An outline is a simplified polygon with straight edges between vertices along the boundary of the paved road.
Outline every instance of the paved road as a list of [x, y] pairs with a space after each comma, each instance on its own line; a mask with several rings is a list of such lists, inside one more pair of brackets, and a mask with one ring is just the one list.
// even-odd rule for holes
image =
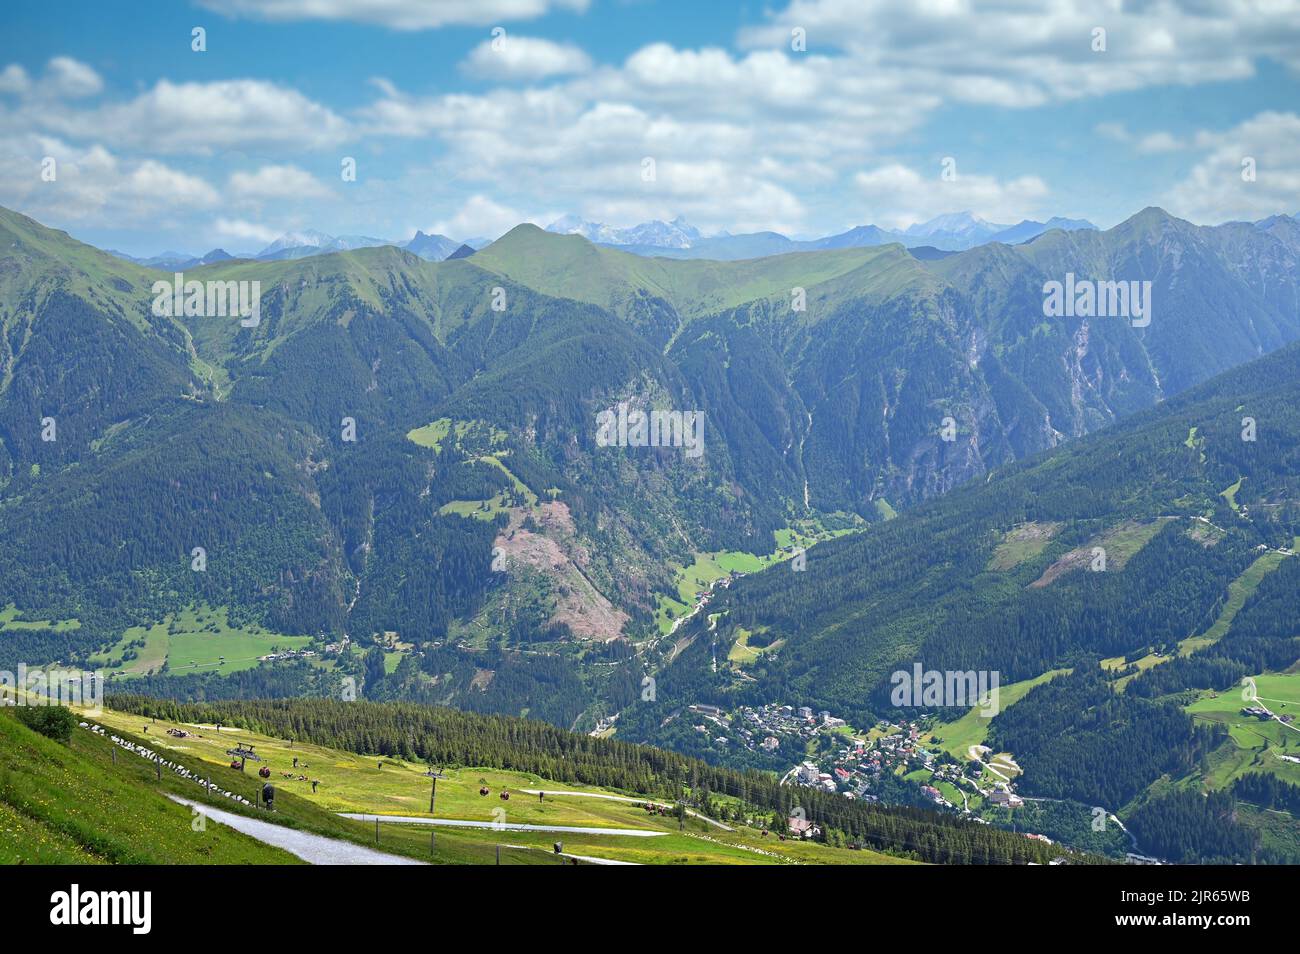
[[[589, 792], [556, 790], [541, 790], [540, 794], [548, 796], [564, 796], [597, 798], [639, 804], [643, 805], [647, 803], [660, 807], [671, 809], [676, 807], [670, 804], [641, 798]], [[711, 825], [727, 831], [734, 831], [734, 829], [716, 820], [688, 808], [687, 814], [705, 821]], [[526, 794], [539, 794], [539, 790], [523, 789]]]
[[241, 832], [259, 841], [282, 849], [312, 864], [325, 865], [417, 865], [425, 863], [413, 859], [379, 852], [350, 842], [299, 831], [282, 826], [236, 814], [173, 795], [167, 795], [174, 801], [200, 810], [211, 820]]
[[668, 832], [636, 829], [543, 825], [516, 823], [505, 823], [408, 816], [366, 814], [362, 813], [339, 813], [342, 817], [369, 822], [400, 823], [483, 829], [494, 829], [506, 831], [534, 831], [579, 834], [613, 835], [637, 837], [653, 837], [666, 835]]

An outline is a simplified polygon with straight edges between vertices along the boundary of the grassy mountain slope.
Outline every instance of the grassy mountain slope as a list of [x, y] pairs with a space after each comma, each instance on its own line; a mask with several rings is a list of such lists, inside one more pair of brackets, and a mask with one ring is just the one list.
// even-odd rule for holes
[[[1044, 862], [1057, 851], [1015, 836], [930, 811], [872, 806], [779, 785], [774, 776], [721, 769], [658, 750], [568, 733], [535, 722], [400, 704], [342, 703], [336, 700], [238, 701], [183, 705], [137, 697], [113, 697], [102, 719], [128, 731], [143, 718], [152, 719], [150, 737], [168, 725], [198, 731], [200, 738], [162, 741], [193, 759], [225, 760], [222, 751], [235, 737], [254, 744], [279, 779], [295, 755], [321, 783], [316, 794], [295, 778], [278, 785], [289, 805], [310, 804], [316, 810], [358, 810], [409, 816], [427, 816], [430, 763], [444, 773], [437, 787], [436, 817], [491, 822], [503, 808], [506, 823], [633, 828], [681, 833], [682, 827], [673, 815], [646, 814], [642, 801], [671, 806], [681, 799], [697, 814], [686, 818], [685, 839], [585, 836], [576, 832], [538, 833], [542, 845], [559, 838], [591, 846], [593, 855], [653, 862], [791, 860], [815, 863], [887, 863], [901, 856], [936, 862]], [[793, 846], [774, 837], [796, 806], [825, 830], [825, 844]], [[414, 844], [427, 851], [427, 829], [419, 828], [424, 837]], [[883, 850], [890, 858], [847, 846]], [[518, 845], [523, 833], [509, 832], [508, 839]], [[211, 719], [225, 726], [218, 740]], [[700, 814], [721, 822], [734, 831], [705, 821]], [[501, 840], [500, 833], [484, 832], [487, 840]], [[222, 772], [239, 784], [239, 772]]]
[[[562, 841], [566, 854], [647, 864], [901, 864], [909, 860], [898, 855], [781, 840], [745, 825], [720, 827], [692, 814], [682, 826], [671, 813], [650, 815], [643, 806], [648, 796], [595, 786], [558, 782], [535, 773], [489, 766], [441, 766], [434, 816], [427, 812], [430, 790], [427, 764], [382, 753], [346, 751], [297, 738], [293, 742], [230, 725], [219, 736], [210, 727], [159, 719], [151, 722], [144, 743], [251, 800], [261, 781], [252, 768], [269, 765], [277, 789], [275, 821], [297, 829], [375, 847], [375, 823], [342, 818], [340, 812], [571, 828], [602, 828], [654, 833], [650, 838], [569, 831], [496, 831], [436, 826], [432, 853], [428, 825], [384, 823], [380, 836], [379, 849], [441, 864], [493, 864], [497, 845], [503, 845], [502, 863], [556, 864], [552, 843]], [[141, 717], [109, 708], [93, 720], [124, 738], [140, 740]], [[252, 746], [262, 759], [242, 774], [229, 768], [225, 750], [237, 744]], [[190, 799], [202, 795], [202, 788], [165, 775], [163, 788]], [[149, 763], [118, 753], [121, 769], [149, 781]], [[219, 797], [204, 800], [226, 810], [268, 818], [266, 814]], [[181, 741], [162, 734], [175, 727], [191, 734]], [[317, 792], [297, 777], [304, 773], [319, 783]], [[538, 800], [536, 790], [556, 793]], [[503, 790], [513, 795], [508, 802], [499, 797]]]
[[[997, 669], [1006, 683], [1036, 676], [1078, 658], [1143, 654], [1152, 647], [1177, 654], [1180, 642], [1212, 628], [1229, 596], [1229, 586], [1259, 557], [1258, 547], [1289, 549], [1300, 515], [1299, 422], [1291, 410], [1300, 396], [1300, 347], [1292, 346], [1048, 455], [1011, 465], [977, 485], [969, 485], [883, 525], [812, 548], [803, 574], [781, 565], [736, 583], [719, 605], [728, 616], [711, 636], [680, 657], [659, 680], [659, 703], [633, 724], [656, 726], [668, 710], [685, 702], [796, 699], [865, 722], [890, 708], [884, 681], [890, 672], [919, 660], [928, 669]], [[737, 627], [762, 630], [783, 648], [748, 669], [741, 683], [728, 671], [707, 672], [709, 645], [728, 645]], [[1286, 635], [1300, 631], [1300, 618], [1279, 606], [1271, 612], [1281, 657], [1289, 651]], [[1250, 492], [1234, 511], [1220, 492], [1243, 476], [1240, 493]], [[1241, 440], [1243, 415], [1258, 422], [1258, 441]], [[1096, 546], [1108, 551], [1105, 572], [1090, 572]], [[1244, 609], [1228, 632], [1246, 625]]]
[[214, 823], [204, 831], [193, 831], [191, 810], [168, 800], [154, 787], [114, 765], [103, 741], [77, 729], [66, 746], [28, 728], [6, 711], [0, 713], [0, 864], [298, 864], [293, 856]]
[[[678, 576], [703, 554], [738, 552], [767, 557], [792, 533], [875, 522], [1142, 408], [1223, 366], [1300, 334], [1286, 297], [1296, 272], [1291, 222], [1200, 231], [1152, 210], [1105, 234], [1047, 234], [1023, 247], [992, 245], [925, 263], [896, 246], [801, 253], [744, 262], [649, 260], [523, 225], [469, 260], [432, 263], [390, 246], [279, 262], [223, 262], [187, 271], [186, 279], [260, 282], [261, 324], [250, 329], [231, 318], [158, 318], [150, 313], [150, 281], [172, 277], [110, 258], [12, 213], [3, 218], [14, 240], [0, 250], [5, 378], [0, 388], [0, 530], [13, 545], [0, 554], [0, 607], [15, 606], [20, 622], [78, 619], [76, 634], [7, 626], [0, 655], [28, 661], [84, 661], [201, 605], [284, 635], [354, 639], [351, 656], [253, 675], [265, 694], [323, 692], [339, 666], [376, 698], [417, 697], [589, 726], [636, 698], [641, 677], [680, 650], [661, 635], [664, 600], [680, 598]], [[946, 602], [887, 605], [882, 591], [875, 606], [832, 618], [838, 597], [816, 610], [786, 656], [841, 660], [917, 643]], [[1135, 330], [1119, 319], [1050, 321], [1042, 317], [1042, 280], [1067, 267], [1082, 275], [1155, 276], [1157, 310], [1151, 328]], [[704, 455], [689, 459], [679, 447], [598, 447], [595, 415], [616, 405], [704, 412]], [[1231, 347], [1213, 348], [1207, 309], [1226, 301]], [[865, 691], [857, 662], [834, 671], [834, 694]], [[1081, 528], [1052, 540], [1054, 559], [1089, 542]], [[827, 670], [809, 661], [790, 685], [803, 691]], [[406, 436], [444, 421], [450, 438], [420, 443]], [[872, 633], [886, 611], [898, 613], [887, 640]], [[45, 415], [58, 419], [59, 441], [40, 440]], [[186, 691], [202, 695], [219, 689], [196, 677]], [[194, 547], [206, 549], [207, 569], [191, 569]], [[977, 548], [948, 531], [964, 554]]]
[[559, 236], [530, 225], [519, 225], [474, 257], [474, 263], [546, 294], [588, 302], [625, 315], [636, 297], [662, 299], [685, 319], [722, 311], [752, 300], [777, 297], [789, 302], [792, 287], [808, 287], [841, 276], [874, 262], [907, 257], [900, 247], [846, 249], [813, 255], [801, 253], [735, 262], [679, 261], [643, 257], [595, 245], [578, 236]]
[[112, 427], [188, 397], [202, 389], [197, 377], [205, 369], [192, 353], [185, 329], [174, 321], [149, 314], [149, 273], [11, 211], [0, 209], [0, 429], [0, 486], [34, 465], [58, 466], [84, 459]]

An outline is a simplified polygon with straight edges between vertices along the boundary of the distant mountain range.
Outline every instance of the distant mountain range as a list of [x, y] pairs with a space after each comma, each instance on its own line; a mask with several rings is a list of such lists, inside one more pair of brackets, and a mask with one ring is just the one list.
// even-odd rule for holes
[[[306, 230], [301, 232], [289, 232], [273, 242], [254, 257], [260, 260], [280, 260], [301, 258], [316, 254], [340, 251], [349, 251], [362, 248], [393, 244], [387, 240], [364, 236], [333, 236], [314, 230]], [[417, 233], [415, 241], [421, 237], [421, 233]]]
[[[872, 247], [899, 242], [921, 260], [932, 260], [989, 243], [1020, 245], [1054, 229], [1067, 232], [1098, 229], [1091, 221], [1053, 216], [1045, 222], [1027, 219], [1013, 225], [991, 223], [968, 211], [944, 214], [898, 231], [864, 224], [840, 233], [810, 240], [793, 239], [774, 231], [734, 234], [724, 231], [707, 236], [680, 216], [669, 222], [656, 220], [624, 228], [584, 220], [573, 214], [565, 215], [545, 228], [553, 234], [578, 235], [596, 244], [642, 256], [733, 261], [795, 252]], [[447, 236], [417, 231], [413, 238], [403, 243], [367, 236], [336, 236], [311, 229], [286, 233], [257, 253], [233, 254], [219, 248], [200, 256], [170, 250], [151, 257], [138, 257], [107, 248], [109, 254], [145, 267], [176, 269], [211, 264], [234, 258], [264, 261], [293, 260], [320, 254], [385, 246], [403, 248], [430, 262], [465, 257], [493, 242], [481, 237], [458, 241]], [[1274, 219], [1288, 219], [1276, 215], [1257, 224], [1263, 229]]]
[[427, 234], [421, 231], [417, 231], [416, 235], [402, 247], [428, 261], [442, 261], [453, 255], [461, 247], [461, 243], [439, 234]]
[[222, 249], [214, 249], [201, 257], [174, 251], [166, 251], [152, 257], [138, 257], [110, 249], [104, 250], [117, 257], [147, 267], [166, 269], [192, 268], [233, 259], [268, 261], [294, 260], [322, 254], [386, 246], [402, 248], [428, 261], [443, 261], [467, 246], [471, 252], [488, 242], [484, 240], [462, 243], [442, 235], [417, 231], [413, 238], [405, 243], [361, 235], [334, 236], [314, 229], [286, 232], [260, 251], [233, 255]]
[[133, 256], [111, 249], [105, 251], [119, 258], [145, 267], [165, 269], [177, 269], [212, 264], [236, 258], [223, 249], [218, 248], [198, 257], [175, 251], [165, 251], [156, 256], [145, 258]]
[[[1097, 228], [1086, 220], [1054, 217], [1045, 222], [1026, 220], [1011, 226], [989, 222], [969, 212], [949, 213], [899, 231], [866, 225], [814, 240], [795, 240], [776, 232], [733, 234], [722, 232], [707, 236], [680, 216], [669, 222], [654, 220], [624, 229], [567, 215], [547, 225], [546, 231], [557, 234], [578, 235], [594, 243], [643, 256], [731, 261], [793, 252], [880, 246], [896, 242], [920, 251], [916, 257], [936, 258], [991, 242], [1018, 245], [1053, 229], [1072, 231]], [[444, 261], [464, 247], [471, 253], [492, 243], [482, 237], [461, 242], [446, 236], [419, 231], [406, 243], [365, 236], [336, 236], [310, 229], [286, 233], [256, 253], [234, 255], [217, 248], [200, 257], [170, 250], [145, 259], [109, 249], [110, 254], [146, 267], [176, 269], [211, 264], [235, 257], [263, 261], [293, 260], [320, 254], [394, 245], [429, 261]]]
[[838, 234], [810, 240], [797, 240], [773, 231], [740, 234], [720, 233], [707, 237], [680, 217], [671, 222], [653, 221], [622, 230], [568, 215], [548, 225], [547, 231], [560, 234], [577, 234], [595, 243], [646, 256], [723, 260], [740, 260], [790, 252], [878, 246], [898, 242], [909, 248], [929, 248], [944, 252], [962, 251], [990, 242], [1020, 244], [1053, 229], [1072, 231], [1097, 228], [1089, 221], [1054, 217], [1045, 222], [1024, 220], [1014, 225], [993, 224], [967, 211], [941, 215], [926, 222], [913, 224], [904, 230], [887, 230], [874, 225], [862, 225]]
[[566, 215], [547, 226], [547, 231], [559, 234], [576, 234], [598, 244], [621, 246], [645, 246], [657, 248], [669, 248], [688, 249], [704, 237], [700, 231], [689, 224], [680, 216], [671, 222], [651, 221], [628, 228], [617, 228], [598, 223], [584, 221], [574, 215]]

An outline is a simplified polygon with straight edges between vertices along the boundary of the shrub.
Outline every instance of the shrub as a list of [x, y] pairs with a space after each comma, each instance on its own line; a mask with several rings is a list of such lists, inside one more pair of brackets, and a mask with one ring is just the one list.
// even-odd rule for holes
[[69, 709], [59, 706], [17, 706], [14, 711], [20, 721], [33, 730], [62, 743], [67, 744], [77, 723], [76, 717]]

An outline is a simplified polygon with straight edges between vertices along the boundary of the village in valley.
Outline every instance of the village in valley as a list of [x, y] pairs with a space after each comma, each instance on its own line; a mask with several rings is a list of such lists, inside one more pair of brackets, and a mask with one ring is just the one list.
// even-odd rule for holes
[[[1009, 810], [1022, 807], [1025, 801], [1014, 791], [1014, 779], [1021, 771], [1009, 755], [993, 753], [983, 745], [969, 745], [966, 759], [959, 759], [936, 743], [932, 718], [894, 722], [883, 720], [861, 733], [830, 712], [786, 705], [740, 706], [730, 713], [714, 705], [696, 704], [687, 707], [696, 732], [708, 735], [715, 747], [739, 747], [777, 757], [786, 756], [795, 764], [783, 775], [782, 784], [812, 788], [868, 802], [911, 804], [955, 812], [987, 825], [991, 811], [999, 812], [996, 821], [1005, 821]], [[799, 819], [792, 819], [792, 828], [807, 838], [815, 834]]]

